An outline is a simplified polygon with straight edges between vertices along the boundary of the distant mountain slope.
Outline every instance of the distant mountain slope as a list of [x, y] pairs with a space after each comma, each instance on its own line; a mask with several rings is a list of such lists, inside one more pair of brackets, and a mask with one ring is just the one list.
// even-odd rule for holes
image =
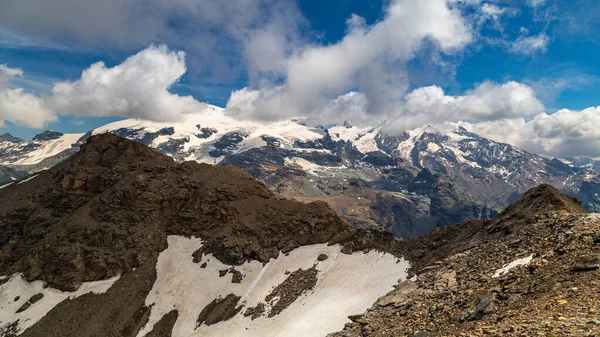
[[0, 184], [12, 181], [19, 179], [28, 175], [28, 172], [24, 171], [15, 170], [14, 168], [9, 167], [0, 165]]
[[471, 218], [481, 219], [493, 216], [534, 186], [546, 183], [556, 186], [563, 192], [580, 199], [587, 210], [600, 211], [600, 178], [595, 171], [535, 155], [506, 144], [495, 142], [468, 131], [469, 124], [431, 125], [409, 131], [399, 136], [388, 136], [382, 131], [384, 124], [362, 129], [346, 122], [342, 125], [325, 128], [307, 126], [301, 119], [276, 122], [255, 122], [234, 120], [218, 107], [208, 106], [204, 111], [183, 116], [179, 123], [155, 123], [131, 119], [108, 124], [85, 135], [45, 135], [32, 142], [12, 141], [0, 157], [0, 164], [35, 172], [53, 165], [74, 153], [81, 141], [93, 134], [110, 132], [152, 147], [180, 161], [188, 160], [220, 165], [231, 164], [238, 166], [264, 182], [281, 198], [325, 201], [342, 213], [348, 221], [359, 227], [384, 228], [401, 237], [412, 237], [423, 234], [437, 227], [461, 222]]

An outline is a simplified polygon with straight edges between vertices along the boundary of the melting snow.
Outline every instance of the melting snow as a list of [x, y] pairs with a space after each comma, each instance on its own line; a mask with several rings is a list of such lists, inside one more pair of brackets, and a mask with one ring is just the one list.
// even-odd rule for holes
[[[245, 276], [240, 283], [231, 283], [231, 273], [219, 278], [219, 270], [229, 268], [211, 255], [203, 256], [203, 262], [207, 262], [206, 269], [192, 261], [192, 253], [203, 245], [200, 239], [170, 236], [168, 249], [160, 254], [157, 265], [157, 279], [145, 303], [153, 306], [147, 325], [139, 332], [138, 337], [145, 336], [162, 316], [174, 309], [178, 310], [179, 315], [173, 330], [173, 337], [216, 336], [303, 336], [323, 336], [342, 329], [345, 323], [349, 322], [348, 316], [364, 312], [381, 296], [389, 292], [398, 281], [406, 279], [409, 263], [402, 259], [399, 263], [393, 255], [373, 251], [367, 254], [361, 252], [350, 255], [341, 254], [341, 246], [314, 245], [301, 247], [291, 252], [286, 256], [282, 255], [263, 266], [260, 262], [254, 261], [235, 267]], [[287, 277], [284, 272], [311, 268], [321, 253], [329, 255], [328, 259], [317, 264], [318, 281], [314, 289], [303, 295], [277, 316], [270, 318], [263, 316], [253, 320], [242, 315], [245, 310], [262, 302], [272, 289], [283, 282]], [[212, 325], [196, 327], [197, 316], [206, 305], [219, 296], [224, 297], [231, 293], [239, 295], [244, 306], [241, 312], [229, 320]]]
[[[5, 283], [0, 286], [0, 328], [4, 327], [18, 320], [18, 329], [22, 331], [36, 323], [58, 304], [66, 299], [73, 299], [88, 293], [93, 293], [97, 294], [104, 293], [110, 288], [119, 277], [112, 278], [107, 280], [83, 283], [76, 292], [64, 292], [54, 289], [46, 287], [43, 281], [28, 282], [24, 280], [21, 274], [15, 274]], [[15, 312], [35, 294], [42, 293], [44, 297], [24, 311], [19, 313]], [[15, 301], [18, 295], [19, 299]]]
[[529, 264], [533, 258], [533, 254], [529, 256], [524, 258], [518, 259], [510, 263], [495, 271], [495, 272], [492, 276], [492, 278], [497, 278], [507, 273], [512, 269], [518, 266], [525, 265]]

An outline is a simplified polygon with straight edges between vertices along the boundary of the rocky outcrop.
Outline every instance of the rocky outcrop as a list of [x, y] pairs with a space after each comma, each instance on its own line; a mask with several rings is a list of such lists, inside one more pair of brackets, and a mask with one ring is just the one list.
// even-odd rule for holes
[[7, 133], [0, 135], [0, 142], [5, 142], [14, 143], [16, 144], [24, 142], [24, 141], [22, 138], [16, 137], [10, 134], [10, 133]]

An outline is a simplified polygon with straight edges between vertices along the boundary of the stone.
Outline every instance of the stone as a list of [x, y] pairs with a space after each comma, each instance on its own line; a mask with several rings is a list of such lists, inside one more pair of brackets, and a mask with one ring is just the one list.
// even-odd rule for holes
[[572, 269], [574, 271], [589, 271], [596, 270], [600, 268], [600, 253], [593, 253], [595, 254], [590, 254], [586, 256], [581, 257], [574, 265]]
[[328, 256], [325, 254], [320, 254], [317, 258], [318, 261], [324, 261], [328, 259]]
[[467, 320], [471, 321], [483, 319], [484, 314], [492, 313], [495, 307], [495, 295], [492, 293], [488, 293], [480, 297], [476, 305], [476, 309], [471, 313], [467, 319]]
[[39, 293], [34, 295], [17, 310], [16, 313], [20, 313], [26, 310], [32, 306], [34, 304], [43, 298], [45, 296], [41, 293]]

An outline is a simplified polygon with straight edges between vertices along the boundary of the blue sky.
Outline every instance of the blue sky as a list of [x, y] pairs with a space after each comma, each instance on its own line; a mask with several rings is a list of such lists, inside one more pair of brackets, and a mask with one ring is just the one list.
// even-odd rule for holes
[[[128, 58], [152, 45], [166, 44], [170, 51], [184, 51], [186, 71], [168, 86], [170, 93], [225, 107], [232, 92], [247, 88], [268, 96], [281, 84], [287, 101], [297, 103], [292, 110], [311, 113], [324, 107], [317, 107], [295, 93], [307, 88], [294, 86], [292, 61], [308, 61], [302, 57], [312, 50], [325, 54], [329, 47], [344, 43], [352, 33], [373, 30], [389, 21], [390, 9], [412, 0], [379, 1], [357, 0], [317, 1], [313, 0], [283, 1], [260, 0], [254, 5], [238, 0], [206, 8], [189, 0], [166, 1], [151, 0], [159, 10], [151, 11], [135, 25], [131, 24], [131, 13], [140, 13], [140, 8], [122, 8], [119, 1], [92, 1], [72, 9], [70, 1], [56, 0], [55, 11], [40, 0], [22, 0], [16, 5], [4, 0], [0, 1], [0, 38], [0, 62], [9, 68], [22, 70], [22, 75], [10, 77], [8, 87], [42, 99], [52, 95], [53, 83], [65, 81], [76, 82], [90, 65], [102, 61], [107, 69], [118, 66]], [[323, 105], [348, 91], [365, 92], [368, 102], [360, 108], [382, 110], [388, 120], [392, 109], [403, 109], [402, 125], [415, 114], [422, 114], [407, 104], [397, 106], [393, 100], [408, 101], [405, 95], [419, 88], [437, 86], [448, 96], [467, 96], [486, 80], [499, 85], [513, 81], [532, 89], [543, 108], [538, 105], [521, 105], [518, 112], [491, 109], [495, 115], [491, 117], [469, 112], [449, 120], [478, 118], [485, 122], [517, 117], [529, 120], [541, 112], [551, 114], [559, 109], [582, 110], [600, 105], [600, 61], [600, 27], [596, 19], [600, 13], [600, 4], [593, 0], [463, 1], [451, 0], [445, 4], [468, 28], [468, 38], [445, 48], [445, 37], [426, 36], [406, 55], [388, 51], [405, 40], [372, 43], [388, 43], [381, 54], [373, 55], [371, 60], [352, 69], [355, 73], [349, 83], [344, 79], [342, 88], [323, 87], [321, 91], [308, 91], [312, 95], [323, 96]], [[64, 132], [83, 132], [112, 121], [139, 115], [129, 111], [97, 113], [93, 111], [78, 111], [63, 100], [60, 112], [54, 105], [44, 110], [48, 121], [41, 125], [9, 116], [0, 105], [0, 118], [6, 122], [0, 133], [8, 132], [27, 139], [45, 129], [52, 129]], [[372, 85], [399, 91], [396, 96], [385, 96], [377, 105], [369, 93], [369, 75], [363, 82], [361, 75], [371, 72], [371, 62], [378, 62], [379, 71], [390, 78]], [[247, 112], [251, 118], [272, 118], [271, 112]], [[354, 29], [348, 21], [355, 14], [362, 18]], [[409, 11], [417, 5], [412, 3], [401, 8]], [[90, 104], [74, 104], [79, 109]], [[316, 65], [302, 69], [318, 69]], [[485, 92], [480, 97], [492, 97]], [[337, 81], [338, 76], [326, 80]]]

